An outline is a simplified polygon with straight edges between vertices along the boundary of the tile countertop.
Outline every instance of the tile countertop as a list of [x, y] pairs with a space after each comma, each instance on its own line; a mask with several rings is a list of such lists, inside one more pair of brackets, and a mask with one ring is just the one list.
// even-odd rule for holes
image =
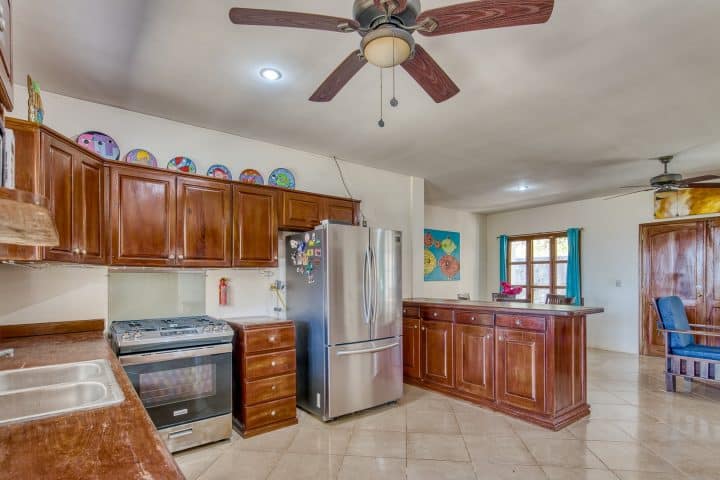
[[440, 299], [429, 298], [410, 298], [402, 300], [405, 304], [426, 305], [431, 305], [443, 307], [451, 307], [459, 309], [480, 309], [491, 310], [496, 312], [519, 313], [559, 316], [570, 316], [595, 314], [604, 312], [604, 308], [595, 307], [560, 305], [540, 304], [513, 302], [505, 302], [483, 301]]
[[161, 439], [102, 332], [85, 332], [4, 339], [0, 343], [0, 348], [15, 348], [14, 358], [0, 358], [0, 370], [4, 370], [99, 359], [109, 359], [118, 383], [124, 392], [125, 400], [118, 405], [0, 426], [0, 479], [122, 479], [165, 480], [185, 478]]

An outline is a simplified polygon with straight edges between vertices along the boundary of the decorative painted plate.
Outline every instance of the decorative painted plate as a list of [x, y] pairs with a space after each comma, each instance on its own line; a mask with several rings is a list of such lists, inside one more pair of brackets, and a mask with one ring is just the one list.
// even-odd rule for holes
[[189, 158], [182, 156], [172, 158], [167, 165], [167, 169], [181, 171], [187, 173], [196, 173], [197, 169], [195, 163]]
[[291, 189], [295, 189], [295, 180], [294, 176], [291, 171], [285, 168], [278, 168], [273, 170], [268, 179], [268, 184], [284, 188]]
[[241, 183], [263, 185], [264, 183], [264, 179], [262, 175], [258, 171], [254, 169], [246, 169], [241, 172], [239, 179]]
[[126, 153], [125, 158], [125, 162], [135, 164], [157, 167], [158, 165], [156, 158], [152, 153], [147, 150], [143, 149], [134, 149]]
[[112, 137], [101, 132], [95, 131], [88, 131], [81, 134], [77, 137], [76, 141], [80, 146], [109, 160], [118, 160], [120, 156], [120, 148]]
[[232, 175], [230, 171], [225, 165], [215, 164], [208, 168], [207, 175], [209, 176], [222, 179], [232, 180]]

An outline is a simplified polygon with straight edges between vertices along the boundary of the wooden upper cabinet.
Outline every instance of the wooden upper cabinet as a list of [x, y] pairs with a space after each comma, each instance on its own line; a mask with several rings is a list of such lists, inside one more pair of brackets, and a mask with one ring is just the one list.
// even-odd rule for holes
[[346, 200], [330, 198], [327, 198], [325, 203], [326, 207], [326, 215], [323, 216], [332, 221], [340, 222], [350, 224], [357, 224], [358, 210], [357, 202], [350, 200]]
[[12, 18], [11, 5], [9, 0], [0, 0], [0, 97], [0, 101], [7, 111], [13, 111], [13, 66], [12, 43]]
[[[703, 292], [697, 292], [704, 295], [706, 306], [706, 315], [707, 319], [706, 323], [711, 326], [720, 328], [720, 220], [708, 220], [707, 227], [707, 240], [706, 278]], [[720, 339], [716, 338], [708, 338], [706, 341], [708, 345], [720, 346]]]
[[539, 413], [545, 413], [545, 334], [540, 332], [525, 331], [503, 328], [496, 328], [496, 396], [499, 403]]
[[417, 379], [421, 378], [421, 368], [420, 347], [421, 343], [420, 336], [420, 320], [413, 318], [403, 318], [403, 372], [405, 376]]
[[76, 173], [75, 164], [81, 153], [69, 143], [44, 133], [41, 138], [42, 150], [42, 161], [44, 173], [44, 194], [48, 200], [50, 212], [53, 216], [58, 234], [59, 242], [57, 246], [45, 249], [44, 256], [46, 260], [69, 262], [75, 261], [80, 249], [73, 237], [73, 204], [74, 200], [73, 189], [74, 174]]
[[79, 262], [90, 264], [104, 264], [106, 260], [106, 240], [104, 208], [105, 196], [104, 163], [80, 152], [75, 161], [73, 179], [73, 225], [73, 236]]
[[421, 353], [421, 369], [422, 379], [427, 382], [437, 383], [444, 386], [451, 387], [454, 385], [453, 362], [453, 323], [440, 321], [427, 321], [423, 320], [421, 324], [421, 342], [424, 350]]
[[233, 206], [234, 218], [234, 230], [233, 266], [240, 267], [276, 267], [278, 263], [278, 254], [277, 197], [276, 192], [270, 190], [249, 185], [235, 185], [233, 190], [234, 202]]
[[281, 191], [282, 201], [280, 220], [280, 227], [293, 230], [308, 230], [318, 226], [323, 218], [323, 197], [299, 192]]
[[176, 175], [169, 172], [158, 172], [130, 167], [112, 166], [110, 172], [111, 238], [111, 264], [116, 265], [145, 266], [174, 266], [176, 246]]
[[472, 325], [456, 324], [455, 329], [455, 384], [457, 389], [465, 393], [491, 400], [494, 399], [494, 329], [490, 327]]
[[197, 267], [231, 267], [232, 243], [232, 186], [223, 182], [201, 179], [177, 177], [177, 245], [176, 258], [178, 266]]

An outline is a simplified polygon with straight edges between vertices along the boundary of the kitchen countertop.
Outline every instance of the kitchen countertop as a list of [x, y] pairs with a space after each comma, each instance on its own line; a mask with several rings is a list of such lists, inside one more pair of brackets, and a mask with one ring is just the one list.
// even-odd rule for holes
[[0, 358], [0, 370], [4, 370], [99, 359], [109, 359], [118, 383], [124, 392], [125, 400], [118, 405], [0, 426], [0, 479], [122, 479], [165, 480], [185, 478], [161, 439], [102, 332], [92, 332], [44, 335], [0, 340], [0, 348], [15, 348], [14, 358]]
[[288, 320], [270, 316], [251, 316], [247, 317], [243, 317], [223, 318], [222, 320], [235, 325], [252, 326], [270, 325], [274, 324], [292, 322], [292, 320]]
[[604, 312], [604, 308], [580, 306], [539, 304], [515, 302], [505, 302], [483, 301], [461, 300], [437, 299], [429, 298], [409, 298], [404, 300], [405, 304], [432, 305], [444, 307], [479, 309], [485, 309], [495, 311], [514, 313], [525, 313], [558, 316], [570, 316], [595, 314]]

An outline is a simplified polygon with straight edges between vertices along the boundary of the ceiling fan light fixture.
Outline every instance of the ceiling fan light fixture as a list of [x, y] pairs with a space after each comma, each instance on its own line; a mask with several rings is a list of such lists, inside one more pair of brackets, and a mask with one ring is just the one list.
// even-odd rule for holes
[[269, 81], [276, 81], [282, 79], [282, 74], [279, 70], [272, 68], [262, 68], [259, 73], [262, 78]]
[[398, 28], [392, 27], [384, 27], [373, 31], [364, 37], [361, 45], [363, 54], [368, 62], [380, 68], [387, 68], [402, 64], [409, 59], [413, 52], [414, 42], [411, 35], [407, 32]]

